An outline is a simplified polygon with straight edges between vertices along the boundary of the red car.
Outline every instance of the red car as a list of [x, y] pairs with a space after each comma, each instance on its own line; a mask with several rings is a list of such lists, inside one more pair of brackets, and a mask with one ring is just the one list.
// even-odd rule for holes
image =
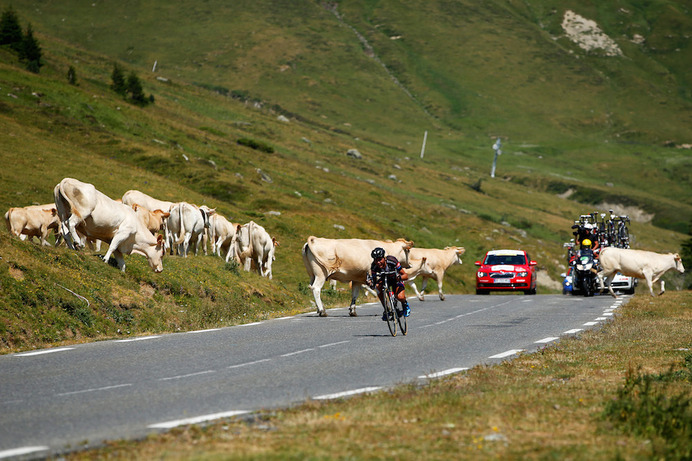
[[518, 250], [493, 250], [487, 252], [483, 260], [474, 262], [479, 268], [476, 274], [476, 294], [487, 294], [491, 291], [522, 291], [526, 294], [536, 294], [536, 261], [532, 261], [526, 251]]

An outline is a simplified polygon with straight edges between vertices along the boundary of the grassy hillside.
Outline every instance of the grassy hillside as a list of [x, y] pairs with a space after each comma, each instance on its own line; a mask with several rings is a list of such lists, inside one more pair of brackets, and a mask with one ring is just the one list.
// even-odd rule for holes
[[[131, 255], [125, 275], [90, 253], [45, 248], [0, 235], [1, 349], [5, 351], [67, 340], [199, 328], [261, 319], [279, 312], [313, 310], [299, 250], [309, 234], [328, 237], [409, 238], [421, 247], [465, 246], [464, 266], [452, 269], [445, 280], [446, 292], [472, 292], [475, 260], [492, 247], [526, 248], [554, 281], [564, 269], [562, 242], [569, 240], [574, 217], [598, 209], [602, 202], [633, 206], [654, 215], [653, 222], [632, 223], [637, 247], [660, 251], [677, 251], [692, 216], [692, 154], [679, 146], [688, 142], [691, 109], [687, 41], [672, 39], [689, 29], [690, 17], [682, 2], [619, 2], [620, 13], [592, 6], [572, 8], [597, 23], [623, 48], [623, 58], [584, 52], [560, 33], [560, 25], [566, 6], [558, 3], [497, 1], [478, 6], [473, 2], [337, 2], [331, 10], [316, 2], [233, 2], [233, 6], [212, 0], [188, 5], [24, 1], [13, 5], [24, 24], [30, 21], [43, 49], [45, 64], [39, 75], [26, 72], [11, 52], [0, 48], [0, 198], [1, 208], [51, 202], [53, 186], [67, 175], [88, 182], [115, 199], [133, 188], [162, 199], [208, 204], [235, 222], [257, 221], [280, 241], [272, 282], [208, 256], [166, 258], [162, 275], [150, 273], [143, 258]], [[108, 88], [114, 61], [138, 74], [156, 103], [143, 108], [125, 102]], [[491, 146], [497, 136], [504, 140], [496, 179], [490, 179]], [[345, 304], [348, 295], [341, 291], [325, 293], [328, 304]], [[247, 138], [274, 148], [270, 154], [237, 143]], [[77, 69], [78, 86], [67, 84], [68, 66]], [[430, 131], [424, 159], [419, 158], [423, 131]], [[364, 153], [360, 161], [345, 155], [350, 147]], [[635, 31], [647, 39], [642, 46], [631, 43]]]

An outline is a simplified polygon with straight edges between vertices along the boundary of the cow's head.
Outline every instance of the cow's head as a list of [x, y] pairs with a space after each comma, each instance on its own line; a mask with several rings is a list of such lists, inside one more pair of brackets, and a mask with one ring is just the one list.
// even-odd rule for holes
[[403, 238], [400, 238], [396, 241], [402, 245], [402, 251], [404, 255], [404, 259], [399, 262], [406, 267], [410, 267], [409, 256], [411, 248], [415, 245], [413, 241], [408, 241]]
[[203, 205], [199, 207], [200, 212], [202, 215], [205, 229], [206, 228], [210, 228], [210, 217], [217, 212], [216, 211], [215, 209], [211, 209], [205, 205]]
[[163, 235], [159, 234], [158, 233], [156, 243], [145, 244], [144, 255], [147, 259], [150, 266], [155, 273], [159, 273], [163, 271], [162, 260], [165, 253], [165, 243]]
[[675, 261], [675, 266], [676, 270], [682, 274], [685, 270], [680, 256], [678, 253], [673, 254]]
[[454, 261], [453, 259], [453, 264], [457, 264], [461, 265], [462, 263], [461, 257], [465, 252], [465, 248], [463, 247], [458, 247], [455, 246], [451, 247], [445, 247], [445, 250], [454, 250], [455, 254]]

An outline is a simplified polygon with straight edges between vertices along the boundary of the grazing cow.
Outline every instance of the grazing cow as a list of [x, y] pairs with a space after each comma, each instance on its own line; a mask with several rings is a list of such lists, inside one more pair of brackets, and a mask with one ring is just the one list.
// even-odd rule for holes
[[453, 265], [462, 263], [461, 257], [465, 251], [464, 247], [446, 247], [442, 249], [412, 248], [409, 256], [410, 264], [415, 265], [416, 261], [424, 257], [427, 258], [427, 265], [431, 268], [431, 272], [421, 272], [420, 276], [422, 280], [421, 292], [419, 293], [414, 280], [406, 281], [414, 290], [419, 300], [424, 301], [423, 294], [426, 288], [428, 279], [434, 278], [438, 286], [438, 292], [440, 300], [445, 299], [442, 289], [444, 275], [446, 270]]
[[234, 249], [237, 224], [229, 222], [228, 219], [218, 213], [214, 213], [210, 218], [209, 236], [212, 243], [212, 253], [226, 259], [227, 263], [231, 254]]
[[272, 279], [272, 263], [275, 258], [275, 247], [279, 245], [276, 239], [272, 238], [262, 226], [252, 221], [242, 226], [238, 225], [236, 229], [234, 257], [242, 265], [246, 271], [250, 271], [253, 264], [260, 275]]
[[[613, 297], [617, 297], [611, 286], [611, 282], [616, 273], [619, 272], [626, 276], [645, 279], [652, 297], [654, 297], [653, 284], [658, 281], [663, 274], [670, 270], [674, 269], [684, 274], [684, 268], [679, 254], [675, 253], [661, 254], [648, 251], [607, 247], [600, 252], [599, 260], [602, 270], [597, 273], [601, 292], [604, 290], [604, 275], [606, 279], [605, 283]], [[665, 292], [664, 281], [660, 281], [661, 289], [659, 296]]]
[[397, 242], [373, 240], [349, 239], [329, 239], [310, 236], [302, 250], [303, 261], [310, 278], [310, 285], [317, 308], [317, 313], [321, 316], [327, 315], [320, 297], [321, 288], [327, 280], [332, 279], [345, 283], [352, 282], [352, 298], [348, 313], [352, 316], [357, 316], [355, 304], [362, 284], [366, 283], [366, 276], [372, 264], [371, 251], [377, 247], [382, 247], [388, 255], [394, 256], [405, 266], [409, 266], [409, 252], [414, 243], [400, 238]]
[[107, 262], [112, 254], [120, 270], [125, 271], [124, 254], [136, 253], [146, 257], [151, 268], [158, 273], [162, 271], [162, 260], [165, 250], [163, 236], [154, 237], [137, 216], [131, 207], [111, 199], [96, 189], [93, 185], [70, 178], [64, 178], [54, 189], [55, 204], [60, 218], [63, 235], [69, 247], [75, 249], [80, 239], [78, 232], [90, 239], [97, 239], [107, 242], [110, 246], [103, 260]]
[[131, 206], [145, 226], [152, 234], [156, 235], [157, 232], [165, 229], [165, 221], [170, 215], [170, 214], [159, 209], [152, 211], [138, 204], [134, 204]]
[[6, 212], [5, 217], [7, 227], [10, 233], [22, 239], [26, 239], [33, 240], [34, 237], [38, 237], [43, 245], [49, 245], [46, 239], [52, 229], [56, 234], [55, 245], [60, 243], [60, 235], [59, 231], [60, 223], [55, 205], [53, 204], [48, 204], [44, 205], [35, 205], [24, 207], [15, 207], [11, 208]]
[[252, 251], [251, 256], [260, 276], [267, 277], [272, 280], [272, 264], [275, 258], [275, 249], [279, 244], [277, 240], [269, 235], [267, 231], [260, 225], [251, 221], [248, 224], [252, 226], [250, 230], [250, 235]]
[[205, 228], [209, 228], [209, 215], [216, 212], [204, 206], [200, 207], [184, 202], [180, 202], [173, 207], [168, 218], [169, 230], [180, 255], [186, 258], [191, 244], [194, 246], [195, 255], [197, 255], [203, 236]]
[[[132, 206], [136, 204], [145, 208], [152, 212], [158, 210], [169, 213], [175, 204], [174, 202], [159, 200], [137, 190], [129, 190], [122, 196], [122, 202], [127, 205]], [[171, 246], [172, 240], [169, 230], [168, 231], [167, 219], [165, 219], [163, 228], [167, 245]]]

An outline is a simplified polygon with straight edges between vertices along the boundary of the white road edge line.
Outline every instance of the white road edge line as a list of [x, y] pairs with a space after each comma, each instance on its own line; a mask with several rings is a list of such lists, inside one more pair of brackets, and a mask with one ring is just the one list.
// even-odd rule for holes
[[221, 328], [214, 328], [210, 329], [199, 330], [189, 331], [185, 333], [187, 334], [193, 334], [210, 332], [217, 331], [221, 330]]
[[593, 326], [598, 324], [598, 322], [594, 321], [589, 321], [591, 322], [587, 322], [582, 325], [584, 326]]
[[162, 337], [159, 335], [155, 335], [157, 336], [150, 336], [140, 337], [129, 339], [116, 340], [113, 342], [123, 343], [148, 340]]
[[39, 351], [23, 353], [15, 354], [15, 357], [25, 357], [34, 356], [52, 353], [72, 350], [75, 348], [69, 347], [61, 347], [63, 348], [48, 349]]
[[489, 357], [490, 359], [494, 359], [505, 358], [510, 356], [515, 355], [523, 351], [523, 349], [512, 349], [514, 350], [509, 350]]
[[313, 397], [314, 400], [324, 400], [333, 399], [355, 395], [363, 393], [375, 392], [383, 388], [379, 386], [374, 386], [372, 387], [367, 387], [359, 389], [337, 393], [331, 394], [327, 394]]
[[563, 334], [575, 334], [581, 331], [583, 331], [583, 329], [578, 329], [578, 328], [576, 329], [572, 329], [564, 332]]
[[58, 396], [65, 396], [78, 394], [108, 390], [131, 386], [134, 384], [119, 384], [121, 385], [104, 386], [106, 387], [96, 388], [86, 389], [78, 391], [67, 392], [56, 394]]
[[189, 418], [158, 423], [146, 426], [151, 429], [169, 429], [184, 425], [196, 424], [213, 420], [231, 417], [243, 414], [250, 413], [247, 411], [235, 410], [237, 411], [231, 411], [212, 414]]
[[536, 343], [534, 344], [543, 344], [555, 341], [559, 339], [559, 337], [548, 337], [534, 342]]
[[28, 447], [23, 447], [12, 449], [0, 451], [0, 459], [13, 457], [25, 455], [42, 451], [46, 451], [50, 448], [46, 446], [26, 446]]
[[245, 324], [237, 325], [237, 327], [244, 327], [248, 326], [259, 325], [263, 323], [261, 322], [254, 322]]
[[459, 367], [457, 368], [453, 368], [434, 373], [426, 374], [417, 377], [420, 379], [432, 379], [448, 375], [457, 373], [470, 369], [466, 367]]

